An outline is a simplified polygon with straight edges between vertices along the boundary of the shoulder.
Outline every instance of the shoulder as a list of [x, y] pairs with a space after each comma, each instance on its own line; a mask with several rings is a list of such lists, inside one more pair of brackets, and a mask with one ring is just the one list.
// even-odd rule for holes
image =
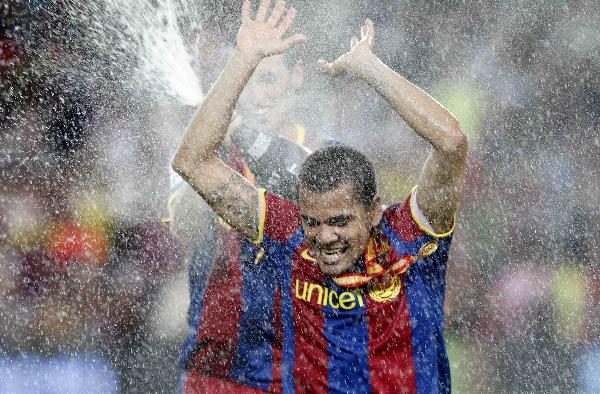
[[301, 228], [301, 220], [298, 206], [294, 203], [276, 194], [264, 191], [261, 191], [261, 215], [260, 222], [266, 236], [279, 242], [284, 242], [287, 240]]
[[450, 236], [454, 230], [452, 229], [446, 233], [435, 233], [432, 228], [427, 219], [418, 207], [416, 196], [416, 186], [408, 197], [406, 197], [403, 202], [392, 205], [384, 211], [383, 218], [387, 225], [406, 242], [411, 242], [424, 236], [429, 235], [435, 238], [444, 238]]

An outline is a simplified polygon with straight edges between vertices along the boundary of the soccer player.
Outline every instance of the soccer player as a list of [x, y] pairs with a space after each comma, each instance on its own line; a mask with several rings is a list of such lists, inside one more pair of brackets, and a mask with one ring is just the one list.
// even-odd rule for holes
[[[172, 174], [168, 221], [172, 231], [188, 252], [190, 303], [188, 314], [189, 333], [182, 348], [179, 365], [185, 369], [181, 383], [182, 392], [189, 393], [224, 391], [254, 392], [264, 388], [281, 392], [280, 366], [281, 340], [280, 318], [273, 312], [276, 295], [280, 292], [274, 279], [263, 272], [268, 264], [255, 265], [264, 253], [262, 249], [246, 240], [237, 232], [218, 219], [202, 199], [176, 174]], [[303, 78], [301, 65], [288, 63], [282, 54], [262, 62], [245, 88], [243, 96], [237, 106], [237, 124], [231, 127], [228, 135], [231, 140], [219, 152], [220, 157], [232, 168], [251, 182], [293, 201], [297, 201], [296, 185], [299, 165], [309, 152], [303, 145], [306, 137], [304, 128], [293, 116], [295, 93], [300, 87]], [[252, 299], [251, 308], [244, 307], [250, 295], [262, 288], [268, 288], [272, 298]], [[205, 77], [217, 58], [205, 55], [202, 73]], [[213, 39], [202, 47], [218, 48]]]
[[[270, 1], [262, 0], [253, 19], [250, 2], [245, 0], [242, 7], [242, 23], [234, 52], [223, 72], [192, 119], [172, 163], [173, 168], [191, 185], [223, 219], [266, 251], [260, 265], [267, 275], [274, 276], [282, 289], [279, 302], [273, 306], [281, 315], [283, 328], [282, 389], [291, 392], [450, 392], [450, 371], [443, 338], [445, 277], [446, 262], [455, 222], [455, 214], [462, 187], [467, 151], [467, 142], [456, 119], [442, 106], [423, 91], [386, 66], [372, 51], [374, 31], [369, 19], [362, 27], [360, 37], [352, 38], [350, 51], [331, 63], [321, 61], [322, 69], [334, 76], [346, 72], [359, 77], [384, 97], [417, 134], [429, 142], [433, 148], [424, 164], [418, 184], [404, 201], [383, 210], [376, 192], [375, 175], [370, 161], [356, 150], [342, 146], [327, 147], [314, 152], [302, 164], [299, 183], [299, 205], [274, 194], [258, 190], [219, 159], [216, 153], [223, 142], [237, 98], [263, 58], [280, 53], [306, 39], [300, 34], [285, 36], [297, 12], [280, 2], [269, 13]], [[259, 300], [270, 289], [258, 288], [252, 299]]]

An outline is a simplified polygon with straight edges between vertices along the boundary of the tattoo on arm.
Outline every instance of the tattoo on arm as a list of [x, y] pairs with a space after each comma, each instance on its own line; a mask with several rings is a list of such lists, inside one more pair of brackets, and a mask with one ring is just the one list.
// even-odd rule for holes
[[248, 236], [254, 237], [258, 232], [256, 197], [254, 189], [247, 187], [244, 180], [237, 174], [230, 174], [225, 181], [221, 181], [215, 189], [208, 192], [204, 196], [207, 201], [219, 215], [227, 222], [244, 234]]

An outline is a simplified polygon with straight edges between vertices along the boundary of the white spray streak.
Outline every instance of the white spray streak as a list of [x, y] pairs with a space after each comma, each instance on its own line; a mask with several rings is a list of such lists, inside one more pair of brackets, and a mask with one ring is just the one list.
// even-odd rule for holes
[[135, 1], [130, 0], [96, 0], [96, 2], [83, 5], [72, 0], [67, 4], [71, 9], [69, 14], [85, 27], [86, 33], [85, 45], [90, 47], [95, 53], [111, 59], [112, 66], [133, 68], [135, 81], [130, 82], [141, 84], [138, 88], [172, 96], [185, 105], [197, 106], [203, 98], [201, 82], [192, 68], [192, 60], [184, 42], [183, 35], [177, 22], [179, 17], [189, 17], [190, 7], [175, 0]]

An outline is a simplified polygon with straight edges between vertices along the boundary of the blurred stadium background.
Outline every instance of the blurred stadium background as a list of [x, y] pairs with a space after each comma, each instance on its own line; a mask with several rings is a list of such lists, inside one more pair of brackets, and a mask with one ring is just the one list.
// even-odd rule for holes
[[[329, 81], [310, 66], [320, 56], [330, 59], [341, 53], [360, 22], [370, 16], [376, 27], [376, 52], [396, 70], [432, 94], [458, 116], [470, 140], [469, 167], [447, 279], [447, 336], [455, 392], [600, 392], [600, 10], [592, 1], [377, 1], [357, 0], [350, 6], [333, 0], [290, 2], [300, 10], [298, 28], [309, 36], [308, 46], [293, 53], [307, 65], [307, 87], [299, 105], [308, 127], [324, 137], [343, 141], [373, 155], [386, 203], [403, 198], [415, 182], [428, 146], [414, 137], [378, 97], [353, 80]], [[177, 355], [184, 336], [187, 286], [181, 250], [161, 221], [169, 188], [168, 167], [170, 148], [193, 109], [159, 90], [131, 87], [128, 58], [95, 51], [86, 45], [84, 17], [94, 9], [84, 0], [77, 16], [67, 0], [0, 1], [0, 332], [0, 392], [41, 392], [54, 387], [63, 392], [174, 392], [178, 386]], [[198, 1], [196, 11], [205, 23], [217, 24], [223, 42], [232, 42], [237, 29], [238, 1]]]

